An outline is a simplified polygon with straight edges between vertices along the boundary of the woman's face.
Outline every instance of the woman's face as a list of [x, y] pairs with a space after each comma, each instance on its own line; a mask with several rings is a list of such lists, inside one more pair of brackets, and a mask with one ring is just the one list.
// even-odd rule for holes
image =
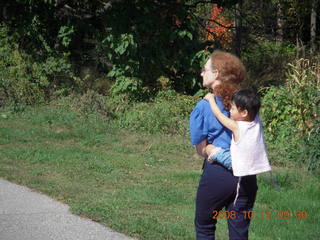
[[214, 87], [220, 84], [221, 82], [222, 81], [218, 80], [217, 79], [219, 73], [218, 70], [213, 70], [212, 67], [211, 58], [209, 58], [209, 59], [206, 63], [200, 74], [203, 79], [203, 85], [204, 87], [214, 89]]

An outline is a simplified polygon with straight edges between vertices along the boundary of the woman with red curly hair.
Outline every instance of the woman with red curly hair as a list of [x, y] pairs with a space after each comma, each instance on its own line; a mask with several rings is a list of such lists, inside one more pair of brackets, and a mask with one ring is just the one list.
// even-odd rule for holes
[[[256, 196], [257, 188], [256, 176], [252, 175], [241, 178], [241, 183], [236, 203], [234, 206], [234, 201], [236, 197], [238, 178], [233, 175], [232, 171], [215, 161], [211, 163], [207, 161], [206, 146], [209, 144], [225, 149], [230, 148], [231, 138], [231, 132], [221, 124], [212, 112], [209, 103], [205, 100], [200, 100], [192, 112], [190, 118], [190, 132], [192, 145], [195, 145], [197, 153], [205, 159], [203, 166], [203, 172], [200, 179], [196, 198], [196, 211], [195, 216], [196, 240], [211, 240], [215, 239], [215, 231], [217, 219], [220, 210], [228, 221], [229, 239], [248, 239], [248, 232], [250, 219], [246, 218], [245, 213], [252, 210]], [[243, 64], [237, 57], [229, 53], [221, 51], [214, 51], [209, 58], [201, 72], [204, 87], [211, 89], [216, 97], [216, 102], [223, 114], [229, 117], [230, 113], [229, 111], [233, 94], [240, 88], [240, 83], [244, 80], [246, 72]]]

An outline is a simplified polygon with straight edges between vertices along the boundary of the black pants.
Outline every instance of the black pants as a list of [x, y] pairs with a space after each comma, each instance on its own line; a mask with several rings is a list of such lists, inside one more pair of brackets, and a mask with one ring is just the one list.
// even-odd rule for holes
[[[238, 177], [233, 176], [232, 172], [222, 166], [215, 163], [213, 164], [205, 162], [203, 172], [199, 184], [196, 200], [196, 211], [195, 216], [196, 238], [198, 240], [215, 240], [215, 226], [217, 221], [216, 217], [228, 219], [229, 239], [238, 240], [248, 239], [248, 232], [250, 221], [247, 214], [253, 207], [258, 187], [255, 175], [243, 177], [241, 179], [239, 194], [234, 206], [234, 202], [237, 188]], [[223, 210], [221, 214], [228, 214], [217, 216], [217, 211]]]

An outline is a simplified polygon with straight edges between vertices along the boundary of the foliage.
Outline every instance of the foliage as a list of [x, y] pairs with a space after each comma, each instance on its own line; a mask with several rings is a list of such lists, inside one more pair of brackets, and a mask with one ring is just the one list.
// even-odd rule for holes
[[7, 35], [7, 28], [1, 25], [0, 32], [0, 56], [1, 60], [0, 65], [0, 93], [6, 102], [12, 102], [15, 108], [22, 104], [32, 104], [36, 102], [43, 102], [45, 99], [45, 93], [44, 88], [49, 85], [47, 78], [41, 74], [41, 66], [38, 64], [30, 62], [26, 55], [19, 51], [17, 46]]
[[72, 35], [73, 35], [75, 30], [73, 26], [64, 25], [60, 27], [59, 32], [57, 36], [60, 40], [61, 38], [61, 43], [64, 47], [68, 47], [72, 40]]
[[106, 32], [102, 33], [103, 43], [102, 47], [107, 53], [107, 57], [112, 67], [108, 75], [116, 78], [116, 84], [129, 78], [136, 78], [140, 79], [143, 87], [147, 87], [152, 92], [157, 89], [156, 81], [160, 76], [164, 76], [173, 81], [172, 87], [180, 92], [192, 92], [194, 87], [197, 87], [197, 79], [199, 66], [192, 60], [197, 52], [201, 51], [201, 46], [198, 40], [196, 29], [196, 25], [192, 20], [191, 15], [184, 9], [179, 9], [167, 3], [157, 3], [150, 1], [135, 1], [135, 3], [125, 4], [117, 4], [106, 18], [111, 23], [116, 19], [123, 24], [105, 26]]
[[8, 29], [6, 25], [1, 25], [0, 30], [0, 53], [1, 57], [0, 70], [1, 75], [0, 88], [1, 93], [4, 97], [6, 102], [10, 102], [15, 104], [30, 105], [37, 103], [42, 103], [55, 96], [59, 96], [68, 94], [73, 90], [81, 87], [82, 83], [81, 79], [74, 76], [71, 70], [71, 65], [68, 61], [68, 54], [57, 55], [53, 53], [47, 53], [46, 57], [39, 59], [35, 58], [28, 54], [18, 46], [16, 39], [8, 34]]
[[[260, 40], [276, 41], [280, 44], [285, 43], [289, 43], [295, 45], [303, 45], [304, 48], [309, 45], [310, 39], [310, 24], [311, 2], [315, 1], [315, 10], [319, 9], [320, 5], [320, 1], [316, 0], [307, 0], [303, 1], [295, 0], [273, 0], [271, 1], [257, 0], [255, 1], [243, 1], [243, 7], [241, 16], [242, 24], [242, 38], [246, 40], [242, 42], [244, 49], [251, 45], [254, 45], [260, 42]], [[319, 22], [320, 16], [317, 16]]]
[[78, 115], [87, 119], [93, 117], [98, 117], [100, 116], [105, 119], [111, 120], [115, 117], [113, 111], [114, 110], [110, 105], [106, 97], [91, 90], [89, 90], [84, 94], [72, 94], [68, 96], [54, 101], [53, 103], [60, 106], [65, 109], [70, 110], [78, 114]]
[[[198, 71], [200, 67], [194, 59], [198, 52], [204, 49], [204, 44], [199, 41], [198, 25], [191, 11], [195, 8], [183, 1], [163, 1], [137, 0], [124, 3], [126, 1], [99, 1], [81, 2], [73, 0], [67, 3], [63, 1], [20, 1], [7, 2], [3, 8], [5, 13], [4, 19], [10, 30], [9, 34], [15, 36], [21, 48], [26, 50], [36, 62], [44, 62], [48, 56], [60, 56], [66, 53], [71, 62], [74, 72], [79, 73], [82, 65], [93, 65], [99, 75], [104, 74], [113, 80], [118, 89], [120, 84], [123, 91], [130, 90], [131, 86], [126, 83], [136, 79], [149, 91], [153, 92], [158, 91], [156, 81], [160, 76], [164, 76], [172, 81], [172, 87], [179, 92], [195, 93], [200, 88]], [[222, 3], [231, 1], [216, 1]], [[92, 83], [85, 86], [93, 86]]]
[[309, 136], [305, 137], [305, 141], [307, 142], [304, 146], [303, 152], [308, 154], [305, 156], [303, 156], [303, 160], [305, 165], [307, 166], [308, 170], [319, 170], [320, 168], [320, 153], [319, 149], [320, 135], [320, 123], [319, 118], [315, 121], [314, 121], [317, 127], [313, 129]]
[[124, 129], [131, 132], [137, 131], [142, 133], [180, 135], [188, 135], [189, 128], [188, 126], [189, 114], [199, 99], [194, 97], [178, 94], [176, 91], [169, 89], [158, 92], [154, 97], [153, 102], [130, 102], [124, 99], [101, 95], [91, 90], [83, 94], [74, 94], [54, 100], [49, 104], [54, 108], [58, 107], [60, 109], [76, 114], [78, 117], [88, 119], [102, 119], [112, 126], [116, 129]]
[[147, 97], [147, 89], [142, 88], [142, 82], [140, 79], [131, 77], [126, 77], [122, 76], [117, 78], [115, 83], [112, 86], [110, 90], [111, 96], [115, 98], [119, 98], [123, 100], [124, 101], [130, 101], [128, 102], [137, 101], [135, 102], [140, 101]]
[[219, 41], [223, 49], [227, 50], [231, 50], [231, 46], [233, 38], [233, 35], [231, 27], [232, 27], [233, 23], [227, 22], [227, 20], [221, 15], [223, 11], [222, 7], [217, 6], [217, 4], [212, 4], [211, 16], [210, 16], [208, 25], [206, 26], [207, 32], [208, 30], [207, 39], [210, 41]]
[[[264, 86], [272, 84], [282, 77], [279, 72], [283, 69], [283, 58], [291, 57], [294, 50], [291, 46], [296, 43], [296, 32], [291, 29], [299, 29], [298, 39], [305, 45], [309, 42], [309, 27], [310, 1], [284, 0], [260, 1], [216, 0], [209, 1], [181, 0], [160, 1], [156, 0], [141, 0], [127, 1], [121, 0], [63, 1], [43, 0], [39, 1], [23, 0], [5, 1], [0, 6], [0, 18], [9, 28], [6, 34], [14, 38], [18, 48], [26, 53], [31, 62], [42, 63], [47, 62], [48, 67], [52, 66], [59, 72], [69, 77], [57, 77], [60, 79], [48, 79], [49, 83], [56, 82], [48, 88], [63, 94], [76, 90], [84, 92], [95, 85], [95, 78], [80, 78], [81, 68], [90, 65], [96, 72], [97, 78], [101, 79], [105, 77], [126, 91], [125, 86], [131, 87], [126, 83], [136, 79], [151, 96], [158, 90], [157, 79], [162, 76], [172, 81], [171, 87], [181, 93], [186, 93], [192, 95], [198, 92], [200, 88], [199, 68], [201, 67], [197, 58], [208, 47], [215, 48], [219, 46], [226, 49], [232, 35], [230, 31], [234, 29], [227, 20], [236, 18], [242, 21], [241, 33], [242, 39], [242, 52], [250, 70], [250, 75], [255, 85]], [[277, 9], [281, 6], [284, 32], [282, 46], [271, 46], [277, 34], [278, 27], [277, 22], [280, 17]], [[243, 2], [243, 7], [241, 15], [235, 13], [234, 5]], [[214, 43], [206, 38], [208, 30], [214, 33]], [[54, 65], [54, 61], [63, 66], [60, 70]], [[257, 78], [262, 79], [261, 85], [256, 82]], [[264, 65], [271, 62], [270, 69]], [[69, 74], [70, 69], [72, 65], [73, 74]], [[281, 61], [280, 68], [275, 64]], [[221, 24], [229, 27], [227, 31]], [[316, 7], [319, 7], [319, 1], [316, 1]], [[104, 84], [108, 89], [111, 84]], [[274, 74], [271, 69], [276, 69]], [[106, 94], [106, 89], [102, 90]]]
[[[300, 59], [293, 64], [289, 64], [286, 82], [284, 86], [273, 86], [267, 89], [263, 98], [263, 103], [262, 114], [266, 128], [265, 128], [267, 140], [271, 148], [278, 148], [277, 156], [274, 160], [276, 163], [294, 165], [303, 163], [307, 164], [310, 169], [319, 168], [319, 149], [314, 142], [318, 140], [319, 126], [320, 85], [319, 77], [320, 75], [320, 68], [319, 59], [312, 61], [305, 59]], [[292, 161], [299, 159], [296, 163]]]
[[244, 85], [256, 87], [256, 88], [267, 87], [273, 85], [280, 85], [284, 83], [285, 79], [285, 72], [287, 68], [287, 64], [294, 59], [295, 52], [295, 48], [293, 45], [287, 44], [280, 45], [276, 43], [268, 41], [263, 41], [258, 44], [250, 46], [242, 55], [242, 59], [246, 66], [248, 73], [247, 79]]
[[168, 90], [164, 91], [160, 91], [155, 98], [153, 102], [145, 103], [137, 103], [125, 111], [117, 113], [118, 121], [117, 125], [121, 127], [132, 131], [145, 132], [155, 134], [181, 134], [185, 136], [187, 135], [189, 130], [188, 123], [190, 113], [195, 104], [199, 99], [197, 98], [181, 95], [172, 90]]

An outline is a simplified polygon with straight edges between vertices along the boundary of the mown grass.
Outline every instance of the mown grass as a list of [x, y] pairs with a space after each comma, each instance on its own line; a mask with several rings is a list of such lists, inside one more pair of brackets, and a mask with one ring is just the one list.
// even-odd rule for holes
[[[194, 154], [194, 150], [189, 144], [189, 136], [149, 135], [129, 132], [115, 128], [111, 123], [93, 115], [83, 118], [70, 111], [51, 106], [34, 108], [19, 114], [13, 114], [2, 111], [0, 115], [0, 177], [28, 186], [70, 205], [73, 212], [80, 215], [89, 217], [127, 235], [141, 239], [194, 239], [194, 228], [193, 223], [195, 194], [201, 171], [202, 160]], [[320, 182], [319, 175], [300, 169], [274, 168], [274, 176], [282, 191], [276, 191], [268, 174], [259, 176], [259, 189], [254, 211], [256, 218], [252, 222], [250, 230], [250, 239], [264, 240], [283, 239], [320, 239], [319, 219]], [[217, 229], [217, 239], [228, 239], [226, 220], [220, 220]], [[293, 216], [287, 219], [279, 219], [277, 212], [289, 210]], [[297, 210], [307, 211], [307, 217], [302, 219], [297, 218]], [[262, 219], [265, 211], [271, 211], [270, 219]]]

